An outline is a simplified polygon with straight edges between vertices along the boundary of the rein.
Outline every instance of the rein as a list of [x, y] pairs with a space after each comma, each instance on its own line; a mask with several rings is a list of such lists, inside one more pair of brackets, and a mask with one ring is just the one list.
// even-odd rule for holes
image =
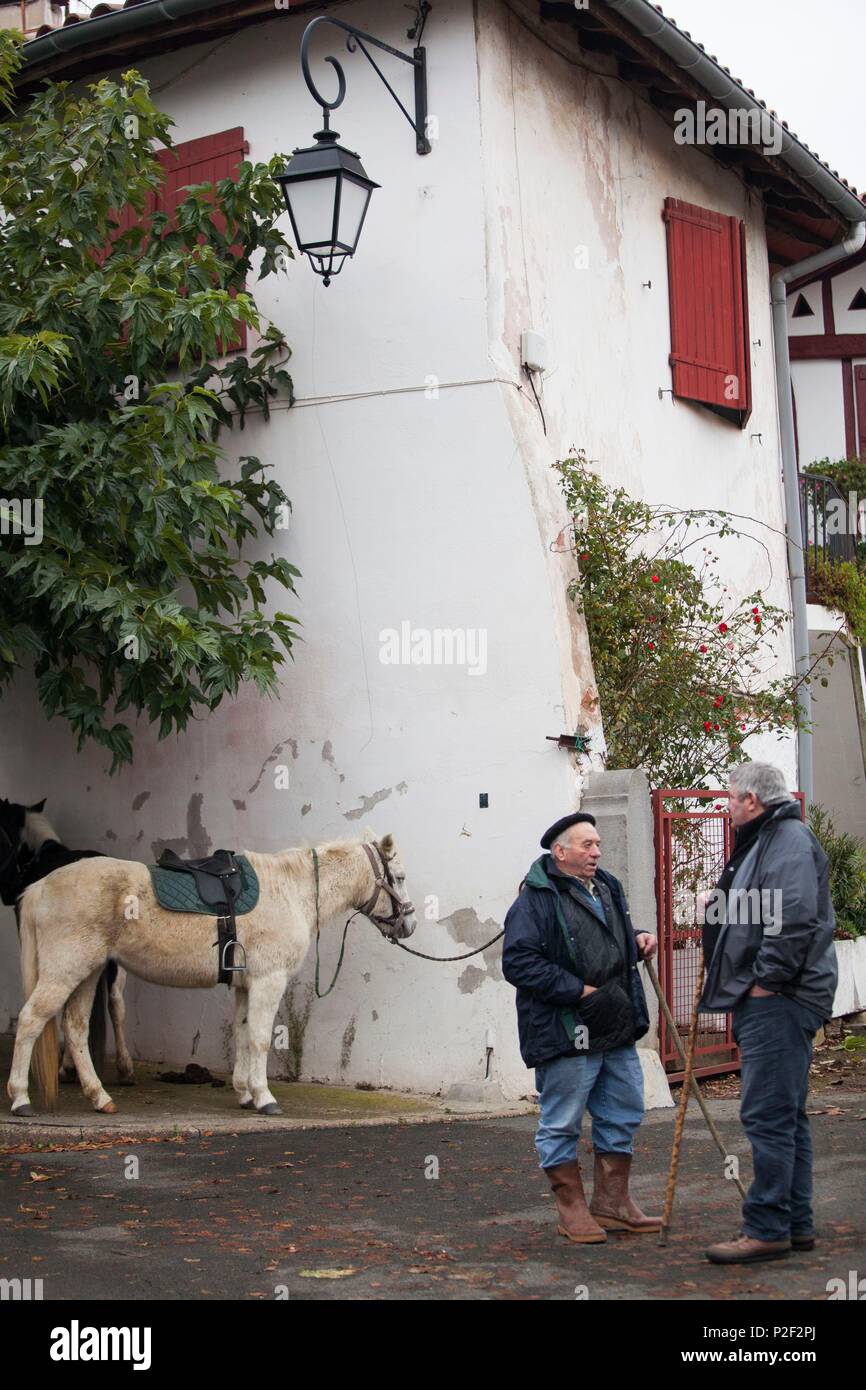
[[[323, 994], [319, 987], [320, 957], [319, 953], [320, 933], [320, 876], [318, 854], [315, 848], [311, 850], [314, 869], [316, 917], [316, 946], [315, 993], [318, 998], [325, 998], [334, 987], [342, 967], [348, 927], [357, 915], [364, 915], [378, 927], [392, 927], [402, 923], [407, 910], [414, 910], [411, 902], [402, 902], [394, 889], [393, 882], [387, 863], [383, 858], [380, 874], [372, 848], [365, 842], [363, 847], [370, 861], [374, 876], [375, 884], [372, 896], [364, 905], [353, 912], [345, 923], [337, 965], [331, 983]], [[471, 951], [450, 957], [436, 957], [407, 947], [396, 937], [385, 932], [386, 939], [404, 951], [419, 958], [432, 961], [449, 962], [467, 959], [481, 953], [504, 936], [504, 929], [482, 946]], [[385, 919], [372, 911], [382, 890], [391, 898], [393, 907], [392, 915]]]

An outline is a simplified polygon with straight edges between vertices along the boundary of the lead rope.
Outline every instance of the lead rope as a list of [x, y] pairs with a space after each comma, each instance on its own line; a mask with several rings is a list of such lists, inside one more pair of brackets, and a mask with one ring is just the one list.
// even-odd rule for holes
[[317, 997], [322, 998], [326, 997], [334, 987], [341, 969], [342, 965], [348, 928], [356, 913], [349, 917], [344, 928], [339, 957], [334, 975], [328, 989], [322, 993], [319, 987], [319, 973], [320, 967], [319, 948], [320, 934], [319, 911], [319, 865], [317, 851], [313, 847], [312, 854], [314, 867], [315, 885], [316, 929], [316, 955], [315, 978], [315, 992]]
[[490, 946], [504, 936], [504, 928], [486, 944], [472, 951], [459, 955], [447, 957], [437, 957], [420, 952], [406, 946], [400, 941], [395, 938], [389, 938], [393, 944], [399, 946], [402, 950], [421, 958], [433, 961], [441, 961], [445, 962], [462, 960], [478, 954], [486, 950]]

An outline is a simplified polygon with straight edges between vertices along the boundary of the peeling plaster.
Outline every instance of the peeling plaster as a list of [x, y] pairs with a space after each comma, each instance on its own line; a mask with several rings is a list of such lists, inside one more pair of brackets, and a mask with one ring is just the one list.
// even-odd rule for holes
[[308, 814], [312, 808], [312, 803], [303, 803], [301, 810], [301, 815], [304, 816]]
[[236, 810], [241, 811], [246, 810], [246, 802], [247, 801], [233, 798], [233, 805]]
[[404, 795], [408, 789], [408, 785], [404, 780], [396, 784], [396, 789], [399, 794]]
[[149, 791], [143, 791], [135, 797], [132, 803], [132, 810], [135, 811], [139, 810], [144, 803], [148, 800], [151, 794]]
[[193, 858], [202, 858], [207, 856], [212, 846], [212, 841], [201, 820], [201, 810], [204, 793], [196, 792], [190, 798], [187, 810], [187, 837], [170, 840], [154, 840], [151, 847], [155, 859], [159, 858], [164, 849], [168, 848], [178, 854]]
[[344, 818], [351, 820], [357, 820], [363, 815], [367, 813], [376, 805], [391, 796], [392, 788], [384, 788], [375, 792], [369, 796], [362, 796], [361, 799], [363, 803], [361, 807], [344, 813]]
[[476, 991], [488, 976], [487, 972], [474, 965], [468, 965], [462, 972], [458, 979], [458, 988], [461, 993], [468, 994]]
[[256, 781], [247, 790], [248, 795], [254, 793], [258, 788], [268, 766], [276, 761], [285, 747], [289, 746], [293, 760], [297, 760], [298, 754], [297, 740], [290, 738], [286, 738], [275, 746], [262, 764]]
[[373, 1022], [378, 1021], [379, 1016], [378, 1011], [374, 1009], [371, 1014], [371, 1018]]
[[[475, 910], [471, 908], [462, 908], [456, 910], [447, 917], [440, 919], [454, 941], [466, 949], [474, 949], [486, 943], [501, 930], [501, 925], [493, 919], [480, 920]], [[487, 979], [499, 980], [503, 978], [501, 964], [501, 939], [491, 945], [472, 963], [465, 966], [458, 979], [458, 987], [462, 993], [474, 993]], [[485, 962], [486, 970], [480, 970], [478, 960]]]
[[107, 829], [105, 833], [105, 838], [109, 840], [116, 840], [117, 837], [115, 832], [111, 829]]

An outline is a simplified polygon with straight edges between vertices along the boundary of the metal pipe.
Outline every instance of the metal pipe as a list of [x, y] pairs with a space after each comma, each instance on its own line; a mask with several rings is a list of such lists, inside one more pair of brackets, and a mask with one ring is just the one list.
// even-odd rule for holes
[[[789, 267], [772, 277], [771, 288], [775, 363], [787, 531], [787, 545], [792, 609], [795, 670], [798, 677], [805, 676], [810, 666], [805, 569], [806, 555], [803, 536], [793, 406], [787, 311], [787, 287], [793, 281], [817, 272], [859, 251], [866, 243], [866, 221], [860, 220], [851, 225], [849, 236], [840, 243]], [[813, 748], [811, 726], [811, 689], [803, 680], [798, 689], [798, 705], [806, 727], [799, 728], [797, 737], [799, 789], [804, 793], [807, 810], [813, 798]]]

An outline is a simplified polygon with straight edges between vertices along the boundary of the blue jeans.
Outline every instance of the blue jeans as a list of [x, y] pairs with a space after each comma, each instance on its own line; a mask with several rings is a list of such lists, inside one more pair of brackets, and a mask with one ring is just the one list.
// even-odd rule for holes
[[812, 1194], [812, 1149], [809, 1123], [805, 1110], [814, 1035], [824, 1019], [787, 995], [773, 994], [767, 997], [747, 996], [732, 1009], [733, 1033], [741, 1054], [741, 1120], [752, 1149], [754, 1177], [743, 1206], [743, 1230], [746, 1235], [765, 1241], [787, 1240], [791, 1234], [813, 1235]]
[[584, 1111], [588, 1108], [592, 1119], [592, 1137], [594, 1149], [599, 1152], [632, 1154], [634, 1135], [644, 1115], [643, 1077], [636, 1047], [632, 1044], [611, 1051], [555, 1058], [535, 1069], [536, 1086], [540, 1099], [540, 1120], [535, 1139], [541, 1167], [547, 1169], [576, 1159]]

